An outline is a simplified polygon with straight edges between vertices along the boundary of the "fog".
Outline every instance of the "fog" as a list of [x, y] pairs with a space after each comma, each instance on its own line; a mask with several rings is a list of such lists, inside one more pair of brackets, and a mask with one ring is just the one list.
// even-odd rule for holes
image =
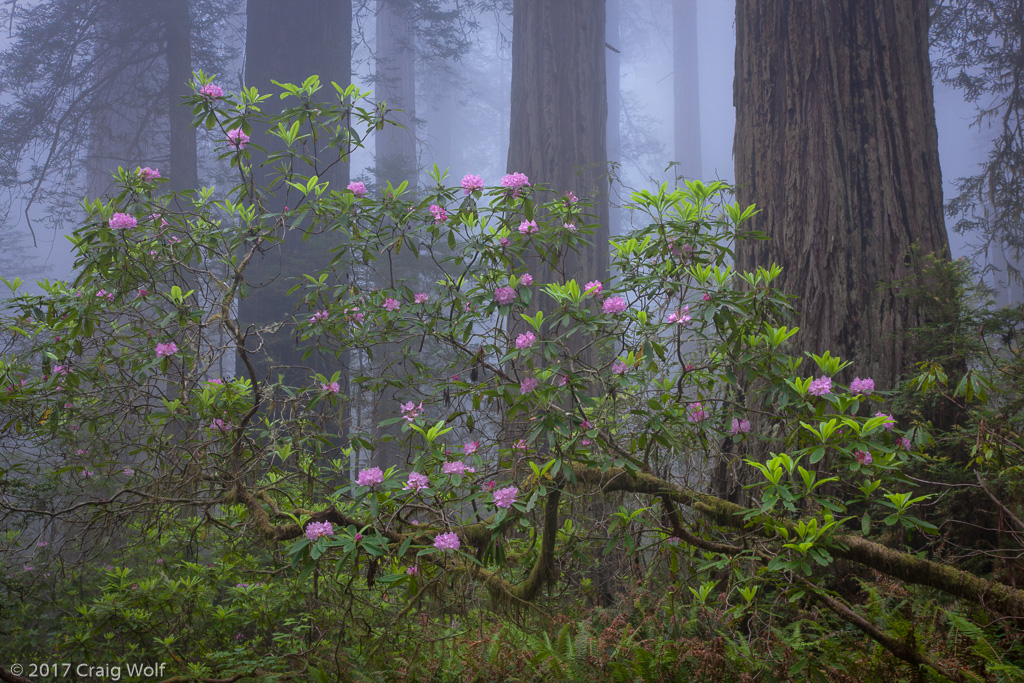
[[[32, 13], [42, 7], [77, 4], [52, 0], [23, 0], [2, 8], [0, 42], [7, 77], [1, 84], [4, 159], [14, 164], [5, 175], [0, 202], [0, 260], [5, 278], [72, 278], [70, 252], [65, 238], [82, 214], [74, 208], [90, 187], [90, 158], [109, 157], [106, 173], [120, 165], [146, 164], [142, 158], [118, 158], [118, 149], [96, 150], [97, 135], [68, 157], [48, 168], [48, 143], [61, 146], [72, 127], [64, 125], [47, 139], [27, 141], [11, 122], [11, 108], [43, 84], [12, 85], [11, 73], [35, 67], [16, 51], [28, 21], [44, 21]], [[430, 54], [424, 35], [416, 37], [415, 139], [422, 186], [433, 163], [450, 168], [448, 182], [454, 183], [466, 173], [480, 174], [493, 183], [507, 170], [512, 24], [509, 2], [478, 3], [467, 24], [448, 29], [458, 33], [458, 48], [445, 55]], [[672, 3], [668, 0], [619, 0], [619, 45], [611, 45], [619, 56], [619, 127], [622, 140], [621, 179], [626, 187], [639, 188], [674, 179], [675, 168], [665, 171], [673, 155]], [[733, 65], [735, 53], [734, 6], [728, 1], [697, 0], [697, 28], [701, 178], [733, 182]], [[936, 80], [934, 94], [945, 197], [954, 194], [953, 180], [974, 173], [991, 149], [993, 130], [970, 125], [977, 111], [959, 91]], [[220, 4], [229, 11], [205, 28], [221, 43], [200, 54], [222, 53], [216, 66], [194, 58], [192, 69], [219, 67], [218, 83], [236, 91], [244, 82], [245, 3], [236, 0]], [[376, 90], [374, 2], [354, 5], [352, 81], [365, 91]], [[977, 254], [982, 237], [949, 232], [954, 257], [973, 257], [980, 269], [987, 261]], [[352, 157], [351, 178], [372, 180], [376, 165], [372, 140]], [[199, 178], [203, 184], [215, 184], [224, 171], [200, 136]], [[99, 0], [76, 3], [99, 14], [93, 20], [103, 23], [103, 13], [117, 13]], [[138, 118], [139, 126], [152, 126], [156, 112]], [[57, 101], [67, 117], [78, 116], [66, 102]], [[156, 151], [153, 163], [166, 162], [166, 151]], [[85, 62], [90, 55], [80, 50], [76, 58]], [[133, 100], [135, 93], [126, 92], [123, 99]], [[1001, 279], [990, 273], [990, 283]], [[137, 87], [147, 79], [135, 78]]]

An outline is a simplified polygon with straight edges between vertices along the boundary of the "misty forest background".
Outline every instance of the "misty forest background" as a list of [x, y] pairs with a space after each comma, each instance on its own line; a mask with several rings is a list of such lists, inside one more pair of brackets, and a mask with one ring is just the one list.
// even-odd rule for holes
[[[1024, 363], [1018, 342], [1024, 301], [1024, 3], [1014, 0], [739, 0], [9, 0], [0, 5], [0, 275], [11, 289], [4, 313], [0, 460], [0, 681], [60, 680], [50, 672], [11, 671], [11, 662], [88, 660], [92, 664], [174, 660], [172, 680], [1010, 680], [1024, 672], [1023, 458]], [[441, 297], [440, 264], [480, 251], [479, 268], [531, 269], [539, 284], [567, 280], [604, 282], [653, 316], [712, 301], [709, 271], [685, 270], [682, 295], [628, 260], [648, 244], [607, 248], [634, 235], [661, 240], [665, 257], [751, 272], [779, 263], [782, 274], [717, 283], [731, 313], [707, 312], [699, 340], [680, 339], [659, 370], [651, 362], [667, 338], [585, 319], [558, 341], [588, 387], [546, 405], [566, 419], [530, 428], [517, 391], [481, 394], [506, 407], [488, 413], [475, 389], [512, 376], [517, 359], [484, 345], [470, 348], [436, 326], [477, 310], [457, 296], [409, 341], [391, 324], [327, 352], [304, 322], [323, 300], [395, 309]], [[330, 214], [380, 219], [369, 238], [352, 225], [316, 244], [313, 227], [201, 243], [164, 275], [194, 295], [192, 312], [224, 309], [208, 319], [111, 312], [105, 330], [196, 330], [196, 368], [163, 361], [166, 384], [123, 373], [117, 398], [102, 388], [119, 352], [27, 332], [26, 320], [94, 282], [117, 211], [153, 206], [208, 229], [214, 222], [200, 188], [215, 198], [234, 196], [278, 227], [300, 203], [309, 227]], [[468, 434], [464, 450], [517, 485], [517, 507], [486, 517], [473, 493], [444, 499], [468, 521], [456, 526], [438, 498], [422, 502], [422, 515], [460, 537], [466, 555], [440, 561], [407, 513], [381, 523], [396, 498], [359, 489], [376, 466], [396, 481], [414, 463], [412, 386]], [[873, 445], [889, 502], [874, 503], [833, 483], [794, 497], [757, 479], [786, 467], [777, 450], [804, 448], [821, 480], [841, 466], [800, 440], [811, 430], [822, 442], [874, 392], [883, 421], [847, 426]], [[67, 353], [99, 369], [90, 379], [105, 462], [91, 461], [44, 401]], [[438, 230], [482, 220], [488, 196], [495, 224], [585, 225], [590, 247], [566, 232], [568, 248], [505, 253]], [[330, 142], [350, 149], [316, 175], [334, 192], [294, 195], [305, 164], [268, 126], [300, 119], [315, 129], [313, 112], [341, 125]], [[220, 422], [246, 472], [157, 466], [153, 442], [211, 448]], [[195, 91], [208, 80], [232, 94], [252, 87], [274, 96], [228, 115]], [[527, 329], [488, 299], [464, 339], [486, 328], [511, 343]], [[489, 189], [516, 171], [538, 186], [535, 203], [499, 189], [463, 193], [459, 179], [478, 174]], [[809, 400], [819, 386], [792, 382], [805, 374], [848, 384], [832, 415]], [[766, 357], [740, 353], [740, 339], [798, 324], [800, 337], [779, 337]], [[223, 419], [176, 414], [192, 390], [224, 408]], [[729, 407], [719, 434], [687, 441], [711, 404]], [[313, 75], [325, 87], [300, 106], [276, 93]], [[616, 459], [601, 464], [560, 451], [583, 437]], [[251, 149], [224, 149], [224, 129], [238, 125], [251, 134]], [[319, 435], [308, 461], [285, 462], [280, 443], [300, 451], [311, 430]], [[221, 297], [234, 255], [248, 254], [235, 291]], [[310, 520], [332, 524], [339, 546], [302, 531]], [[142, 405], [175, 405], [157, 426], [145, 422]], [[862, 474], [872, 455], [833, 443]], [[404, 223], [428, 207], [436, 222], [417, 234]], [[111, 471], [102, 500], [85, 491], [103, 467]], [[558, 305], [525, 301], [522, 305], [557, 322]], [[307, 400], [299, 387], [313, 376], [328, 396]], [[518, 461], [527, 432], [549, 444]], [[139, 167], [159, 169], [159, 186], [146, 186]], [[99, 339], [101, 319], [72, 333]], [[688, 236], [684, 255], [665, 229]], [[400, 564], [422, 546], [423, 564]], [[340, 556], [334, 574], [316, 561]], [[615, 384], [629, 369], [638, 387]]]

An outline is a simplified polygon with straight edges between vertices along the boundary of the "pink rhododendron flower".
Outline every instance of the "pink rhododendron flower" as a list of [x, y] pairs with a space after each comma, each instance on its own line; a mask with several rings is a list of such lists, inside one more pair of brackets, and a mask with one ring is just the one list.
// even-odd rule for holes
[[234, 427], [232, 424], [220, 418], [213, 419], [208, 427], [212, 431], [216, 431], [222, 433], [229, 433]]
[[434, 204], [429, 207], [429, 210], [433, 217], [436, 223], [441, 223], [447, 220], [448, 215], [444, 208], [438, 205]]
[[514, 485], [506, 488], [496, 490], [493, 494], [494, 503], [496, 507], [506, 509], [511, 507], [516, 501], [518, 490]]
[[422, 402], [417, 406], [411, 401], [400, 405], [403, 416], [408, 422], [411, 422], [423, 412]]
[[496, 489], [496, 481], [492, 480], [485, 483], [481, 486], [481, 490], [492, 492]]
[[227, 140], [235, 147], [239, 150], [245, 149], [250, 139], [241, 128], [238, 128], [227, 131]]
[[746, 419], [741, 419], [734, 417], [732, 421], [730, 433], [734, 435], [741, 433], [749, 433], [750, 429], [750, 422]]
[[617, 359], [612, 366], [612, 370], [613, 374], [623, 374], [627, 371], [629, 366], [625, 363]]
[[603, 289], [603, 282], [595, 280], [586, 283], [584, 287], [584, 293], [590, 295], [596, 296], [602, 293]]
[[700, 422], [706, 419], [707, 415], [703, 408], [702, 402], [693, 402], [688, 407], [688, 420], [691, 422]]
[[140, 287], [137, 291], [137, 298], [144, 298], [149, 294], [148, 290], [144, 287]]
[[524, 452], [528, 449], [528, 445], [525, 439], [520, 439], [513, 443], [512, 448], [515, 450], [524, 451]]
[[414, 576], [418, 575], [418, 568], [414, 566], [411, 566], [406, 569], [406, 574], [410, 576]]
[[855, 456], [858, 462], [862, 465], [869, 465], [873, 463], [873, 459], [870, 453], [863, 451], [857, 450], [855, 452]]
[[557, 384], [559, 387], [563, 387], [567, 385], [570, 377], [566, 374], [564, 374], [559, 377]]
[[481, 176], [477, 175], [467, 174], [462, 178], [461, 185], [466, 196], [470, 195], [473, 191], [482, 190], [483, 186], [483, 182]]
[[883, 417], [888, 418], [883, 425], [887, 431], [892, 431], [895, 425], [895, 421], [891, 414], [886, 414], [881, 412], [877, 412], [874, 417]]
[[435, 537], [434, 546], [435, 548], [442, 551], [453, 550], [458, 550], [461, 544], [457, 534], [453, 532], [439, 534]]
[[340, 384], [335, 381], [328, 383], [322, 383], [321, 386], [322, 391], [333, 394], [338, 394], [340, 391]]
[[531, 332], [527, 332], [518, 335], [516, 341], [516, 347], [521, 350], [532, 347], [536, 340], [536, 336]]
[[385, 309], [392, 312], [398, 310], [401, 304], [396, 300], [392, 298], [387, 298], [384, 303], [383, 306]]
[[707, 302], [711, 300], [711, 296], [710, 293], [705, 292], [702, 296], [703, 301]]
[[144, 167], [139, 170], [139, 174], [143, 181], [149, 181], [161, 178], [162, 177], [158, 169], [153, 169], [149, 167]]
[[350, 190], [355, 196], [359, 197], [366, 196], [367, 192], [364, 182], [350, 182], [346, 189]]
[[480, 441], [472, 441], [464, 444], [464, 452], [467, 456], [473, 454], [477, 452], [480, 446]]
[[450, 461], [444, 463], [442, 466], [442, 473], [449, 475], [457, 475], [462, 476], [468, 473], [475, 473], [475, 469], [467, 466], [463, 461]]
[[426, 303], [429, 298], [427, 294], [422, 292], [414, 294], [414, 302], [418, 304]]
[[134, 476], [135, 472], [134, 468], [129, 467], [125, 467], [123, 470], [123, 474], [124, 474], [129, 477], [130, 477]]
[[684, 326], [688, 326], [692, 321], [692, 317], [689, 313], [689, 308], [687, 304], [680, 311], [672, 313], [667, 317], [666, 321], [669, 323], [677, 323]]
[[215, 99], [223, 97], [223, 91], [221, 87], [213, 83], [209, 83], [202, 86], [198, 91], [200, 95], [211, 99]]
[[531, 234], [535, 234], [539, 231], [535, 221], [530, 220], [530, 221], [525, 220], [520, 223], [519, 229], [519, 233], [528, 235]]
[[310, 319], [310, 323], [316, 324], [325, 321], [329, 319], [329, 312], [326, 310], [321, 310], [314, 313]]
[[521, 381], [520, 390], [522, 395], [528, 394], [539, 386], [539, 382], [536, 378], [528, 377]]
[[504, 175], [501, 181], [501, 185], [511, 190], [514, 197], [518, 197], [523, 187], [529, 186], [530, 184], [527, 176], [519, 172], [513, 172], [515, 173]]
[[505, 247], [506, 247], [510, 244], [510, 240], [506, 237], [500, 237], [499, 242], [500, 246]]
[[832, 379], [823, 375], [822, 377], [812, 381], [807, 390], [810, 395], [821, 396], [831, 393]]
[[512, 287], [504, 286], [506, 287], [501, 287], [496, 290], [494, 296], [495, 300], [501, 305], [507, 305], [513, 302], [516, 298], [516, 292]]
[[568, 222], [563, 224], [564, 228], [573, 233], [577, 232], [578, 228], [574, 222]]
[[605, 313], [618, 314], [626, 310], [626, 302], [622, 297], [614, 296], [605, 299], [603, 303], [603, 310]]
[[328, 536], [333, 536], [334, 532], [332, 524], [327, 521], [322, 522], [311, 522], [307, 525], [305, 533], [308, 540], [312, 542], [315, 542], [321, 538]]
[[156, 357], [168, 357], [178, 352], [178, 348], [174, 341], [165, 343], [158, 343], [156, 346]]
[[533, 277], [528, 273], [524, 273], [519, 279], [520, 283], [526, 286], [532, 285], [533, 281]]
[[854, 394], [871, 394], [874, 390], [874, 384], [873, 379], [869, 378], [862, 379], [857, 376], [850, 385], [850, 391]]
[[678, 545], [681, 541], [680, 537], [674, 536], [666, 538], [665, 543], [669, 545]]
[[342, 311], [342, 314], [348, 319], [354, 320], [357, 323], [362, 323], [364, 319], [365, 314], [360, 311], [359, 307], [354, 307], [350, 309], [348, 307]]
[[896, 441], [896, 445], [900, 448], [906, 450], [911, 450], [911, 444], [910, 440], [906, 437], [899, 437]]
[[567, 191], [562, 199], [568, 204], [574, 204], [578, 202], [578, 199], [572, 191]]
[[62, 365], [58, 364], [53, 366], [53, 371], [54, 375], [58, 375], [67, 376], [70, 371], [70, 367], [66, 365]]
[[129, 214], [117, 212], [112, 215], [109, 221], [110, 228], [118, 230], [129, 229], [137, 227], [137, 219]]
[[357, 485], [362, 486], [373, 487], [383, 482], [384, 478], [383, 471], [378, 466], [361, 470], [357, 478]]
[[415, 472], [410, 472], [407, 482], [403, 488], [403, 490], [409, 490], [418, 491], [429, 487], [429, 479], [427, 475]]

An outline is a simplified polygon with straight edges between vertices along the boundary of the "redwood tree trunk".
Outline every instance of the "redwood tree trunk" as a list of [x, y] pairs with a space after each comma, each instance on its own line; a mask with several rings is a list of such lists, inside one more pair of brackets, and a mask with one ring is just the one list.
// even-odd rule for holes
[[914, 274], [919, 260], [910, 247], [919, 245], [921, 253], [948, 253], [949, 245], [943, 221], [941, 183], [928, 49], [928, 0], [738, 0], [736, 18], [737, 44], [734, 100], [736, 107], [735, 157], [739, 204], [757, 203], [761, 211], [751, 224], [771, 237], [771, 241], [743, 241], [736, 250], [737, 267], [748, 269], [776, 262], [784, 267], [782, 289], [799, 297], [799, 347], [819, 353], [827, 349], [853, 362], [847, 376], [873, 377], [880, 388], [890, 389], [911, 360], [905, 353], [904, 330], [921, 322], [921, 314], [883, 285]]
[[415, 54], [411, 17], [412, 3], [408, 0], [378, 0], [376, 20], [377, 80], [375, 88], [378, 105], [384, 102], [389, 109], [400, 110], [389, 113], [388, 118], [404, 127], [386, 126], [375, 134], [376, 174], [379, 185], [389, 180], [396, 187], [403, 181], [409, 181], [409, 191], [416, 192], [418, 170], [415, 119]]
[[512, 112], [507, 172], [524, 172], [533, 183], [543, 183], [560, 192], [573, 191], [580, 199], [592, 201], [597, 225], [590, 248], [567, 256], [564, 265], [565, 276], [581, 282], [606, 278], [608, 273], [608, 210], [606, 164], [607, 91], [606, 87], [604, 3], [591, 0], [561, 0], [554, 2], [516, 0], [513, 10]]
[[192, 80], [192, 52], [189, 0], [166, 0], [162, 6], [166, 35], [166, 54], [168, 69], [167, 95], [168, 99], [170, 160], [169, 189], [177, 191], [198, 187], [197, 152], [196, 130], [191, 127], [192, 117], [191, 108], [184, 106], [182, 98], [190, 93], [189, 85]]

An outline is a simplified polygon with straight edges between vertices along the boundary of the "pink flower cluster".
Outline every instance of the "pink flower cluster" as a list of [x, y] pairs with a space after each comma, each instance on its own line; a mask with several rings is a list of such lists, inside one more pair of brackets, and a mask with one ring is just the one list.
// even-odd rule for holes
[[516, 341], [516, 347], [521, 350], [530, 348], [536, 342], [536, 336], [531, 332], [527, 332], [518, 335]]
[[509, 189], [514, 197], [518, 197], [523, 187], [529, 186], [530, 184], [528, 177], [524, 174], [519, 172], [515, 172], [504, 176], [501, 181], [501, 185]]
[[453, 532], [439, 534], [435, 537], [434, 546], [437, 549], [443, 551], [451, 550], [456, 551], [460, 548], [461, 544], [457, 534]]
[[348, 319], [353, 320], [357, 323], [362, 323], [364, 319], [365, 315], [360, 311], [359, 307], [354, 307], [350, 309], [348, 307], [341, 312]]
[[891, 414], [886, 414], [881, 412], [877, 412], [874, 417], [885, 417], [886, 419], [883, 425], [886, 431], [892, 431], [895, 425], [895, 420]]
[[221, 87], [212, 83], [204, 85], [198, 91], [201, 96], [213, 99], [215, 99], [223, 97], [223, 91]]
[[742, 433], [749, 433], [751, 426], [749, 420], [733, 417], [731, 425], [730, 434], [736, 435]]
[[538, 227], [535, 221], [529, 220], [530, 221], [525, 220], [521, 222], [519, 228], [519, 232], [524, 235], [535, 234], [538, 232]]
[[409, 422], [413, 422], [423, 411], [422, 402], [417, 405], [410, 401], [399, 406], [403, 414], [403, 418]]
[[480, 445], [480, 441], [473, 441], [464, 443], [464, 453], [467, 455], [471, 455], [476, 453], [479, 449]]
[[468, 174], [463, 177], [461, 182], [465, 195], [469, 195], [475, 191], [482, 190], [483, 186], [483, 182], [481, 176], [477, 175]]
[[322, 310], [314, 313], [314, 314], [310, 319], [310, 323], [316, 324], [325, 321], [329, 319], [329, 312], [326, 310]]
[[438, 205], [434, 204], [429, 207], [429, 210], [432, 215], [434, 219], [435, 223], [441, 223], [447, 221], [448, 215], [444, 208]]
[[137, 227], [137, 219], [129, 214], [117, 212], [112, 215], [109, 222], [109, 228], [119, 230], [128, 229]]
[[873, 459], [870, 453], [865, 451], [857, 450], [855, 453], [856, 460], [862, 465], [869, 465], [873, 463]]
[[688, 326], [692, 321], [692, 317], [689, 313], [689, 307], [687, 304], [679, 311], [671, 313], [667, 318], [667, 323], [677, 323], [684, 326]]
[[310, 522], [306, 528], [305, 535], [310, 542], [315, 542], [321, 538], [328, 536], [333, 536], [334, 532], [332, 524], [327, 521], [322, 522]]
[[373, 487], [383, 482], [384, 478], [383, 471], [378, 466], [361, 470], [357, 478], [357, 485], [362, 486]]
[[454, 475], [463, 476], [469, 473], [475, 473], [475, 469], [467, 466], [463, 461], [450, 461], [444, 463], [442, 466], [442, 472], [450, 476]]
[[174, 341], [165, 343], [158, 343], [155, 349], [156, 357], [168, 357], [178, 352], [178, 348]]
[[144, 167], [139, 169], [139, 173], [143, 181], [151, 181], [162, 177], [158, 169], [153, 169], [149, 167]]
[[605, 299], [603, 303], [603, 312], [613, 314], [618, 314], [624, 312], [627, 307], [625, 300], [622, 297], [614, 296]]
[[400, 308], [400, 303], [396, 300], [392, 298], [387, 298], [382, 306], [387, 310], [393, 312]]
[[511, 507], [516, 501], [518, 493], [518, 489], [514, 486], [508, 487], [494, 491], [493, 496], [494, 503], [496, 507], [506, 509]]
[[240, 150], [244, 149], [250, 140], [249, 136], [245, 134], [241, 127], [227, 131], [227, 139], [230, 144]]
[[421, 293], [414, 294], [414, 302], [418, 304], [426, 303], [430, 297], [425, 293]]
[[850, 391], [854, 394], [871, 394], [875, 389], [873, 379], [869, 378], [862, 379], [858, 377], [856, 377], [850, 385]]
[[688, 420], [691, 422], [700, 422], [706, 419], [707, 415], [701, 402], [693, 402], [688, 407]]
[[584, 294], [596, 296], [602, 293], [603, 289], [603, 282], [595, 280], [586, 283], [584, 287]]
[[519, 279], [520, 283], [526, 286], [532, 285], [533, 281], [534, 281], [533, 276], [528, 273], [524, 273]]
[[807, 390], [809, 394], [817, 396], [822, 396], [827, 394], [831, 394], [832, 382], [831, 378], [823, 376], [812, 381]]
[[429, 487], [429, 479], [427, 475], [415, 472], [410, 472], [407, 482], [403, 488], [403, 490], [409, 490], [418, 491]]
[[512, 303], [516, 298], [516, 292], [513, 288], [506, 286], [498, 288], [495, 292], [494, 299], [501, 305], [507, 305]]
[[628, 365], [620, 360], [616, 360], [612, 366], [612, 373], [618, 375], [626, 373], [629, 367]]
[[327, 393], [334, 394], [338, 394], [340, 391], [340, 384], [335, 381], [328, 383], [321, 383], [321, 390]]
[[362, 197], [367, 195], [367, 191], [364, 182], [350, 182], [346, 189], [350, 190], [356, 197]]
[[529, 377], [522, 380], [520, 386], [520, 393], [523, 395], [528, 394], [539, 386], [539, 380], [533, 377]]

